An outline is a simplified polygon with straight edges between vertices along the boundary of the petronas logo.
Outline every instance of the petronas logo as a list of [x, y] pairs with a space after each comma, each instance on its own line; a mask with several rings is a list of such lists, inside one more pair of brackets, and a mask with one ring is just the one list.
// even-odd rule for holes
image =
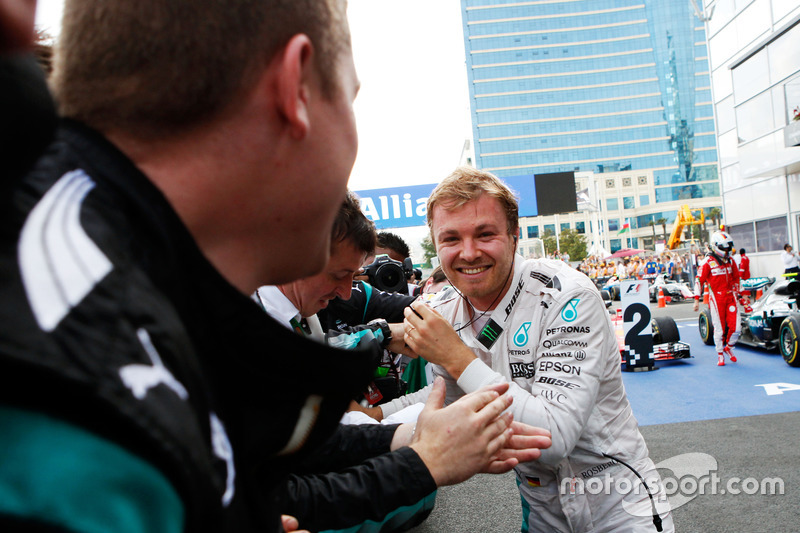
[[524, 322], [520, 327], [515, 334], [513, 339], [516, 346], [521, 347], [525, 346], [528, 342], [528, 331], [531, 326], [531, 322]]
[[566, 322], [571, 322], [575, 321], [578, 315], [577, 306], [580, 300], [579, 298], [574, 298], [567, 303], [562, 310], [561, 314], [561, 318]]
[[478, 341], [485, 347], [488, 349], [496, 342], [503, 330], [497, 323], [490, 319], [481, 331], [478, 337]]

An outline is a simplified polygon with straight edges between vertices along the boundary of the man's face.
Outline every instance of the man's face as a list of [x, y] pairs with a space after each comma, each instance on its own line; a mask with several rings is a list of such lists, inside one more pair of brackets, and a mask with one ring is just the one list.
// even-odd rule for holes
[[280, 287], [283, 292], [298, 309], [304, 318], [315, 314], [326, 307], [329, 301], [337, 297], [349, 300], [351, 291], [354, 274], [359, 271], [366, 255], [347, 239], [335, 245], [327, 266], [322, 272], [313, 276], [298, 280]]
[[353, 106], [359, 87], [351, 50], [347, 48], [340, 54], [335, 71], [336, 89], [331, 97], [326, 97], [318, 90], [311, 94], [309, 105], [310, 128], [305, 153], [297, 156], [303, 158], [301, 174], [294, 179], [292, 185], [294, 198], [287, 198], [287, 204], [299, 222], [294, 226], [303, 228], [303, 236], [293, 235], [294, 254], [303, 259], [295, 271], [299, 275], [306, 275], [318, 272], [323, 268], [330, 245], [330, 231], [335, 217], [346, 194], [347, 183], [356, 157], [358, 141]]
[[455, 209], [446, 209], [441, 205], [435, 206], [433, 212], [432, 235], [443, 270], [450, 283], [463, 293], [478, 310], [487, 310], [500, 300], [510, 284], [515, 245], [512, 235], [508, 233], [506, 218], [499, 201], [487, 195], [483, 195]]

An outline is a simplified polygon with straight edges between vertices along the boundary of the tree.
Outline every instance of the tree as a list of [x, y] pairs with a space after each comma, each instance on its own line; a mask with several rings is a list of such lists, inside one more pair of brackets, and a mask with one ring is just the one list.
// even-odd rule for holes
[[655, 250], [656, 236], [656, 232], [655, 227], [656, 223], [655, 221], [651, 219], [648, 223], [648, 225], [652, 228], [653, 234], [653, 250]]
[[438, 256], [429, 234], [420, 243], [422, 248], [424, 252], [423, 257], [423, 266], [426, 268], [432, 268], [431, 258]]
[[718, 222], [721, 222], [722, 212], [720, 208], [714, 206], [709, 212], [709, 218], [711, 218], [714, 227], [717, 228], [719, 227]]
[[656, 223], [657, 224], [661, 225], [663, 230], [664, 239], [665, 243], [667, 239], [667, 234], [666, 227], [667, 219], [662, 217], [657, 220]]
[[558, 248], [558, 244], [555, 235], [553, 231], [547, 228], [542, 239], [545, 249], [545, 253], [548, 257], [552, 252], [553, 254]]
[[569, 256], [569, 261], [581, 261], [587, 256], [587, 243], [585, 237], [575, 229], [564, 229], [559, 236], [560, 246], [560, 250], [562, 254], [566, 252]]

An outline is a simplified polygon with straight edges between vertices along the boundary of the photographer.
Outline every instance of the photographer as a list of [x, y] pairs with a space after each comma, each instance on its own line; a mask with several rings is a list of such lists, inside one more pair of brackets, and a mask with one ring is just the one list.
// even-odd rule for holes
[[[463, 425], [463, 404], [438, 415], [441, 410], [437, 405], [444, 392], [441, 382], [431, 394], [432, 400], [426, 406], [414, 431], [410, 425], [372, 426], [361, 429], [343, 427], [315, 456], [304, 462], [279, 494], [282, 509], [294, 516], [309, 530], [337, 530], [358, 531], [361, 523], [382, 524], [381, 531], [404, 530], [423, 521], [434, 506], [436, 485], [450, 484], [451, 480], [440, 481], [419, 459], [401, 446], [410, 438], [413, 444], [415, 434], [426, 445], [442, 446], [445, 428], [432, 426], [432, 416], [449, 417], [450, 433], [454, 424]], [[333, 227], [330, 258], [327, 268], [320, 274], [282, 285], [260, 287], [253, 297], [276, 321], [306, 336], [320, 338], [321, 328], [313, 315], [334, 298], [348, 296], [352, 278], [375, 243], [374, 227], [361, 213], [356, 196], [350, 193], [341, 208]], [[404, 344], [402, 328], [392, 334], [383, 321], [344, 330], [345, 341], [374, 342], [400, 350]], [[539, 438], [538, 429], [515, 425], [516, 430], [528, 434], [513, 445], [548, 445], [548, 440]], [[443, 469], [452, 470], [466, 455], [451, 459], [440, 449], [431, 456]], [[335, 333], [325, 335], [328, 342], [341, 340]], [[530, 450], [514, 457], [525, 461]], [[424, 427], [427, 434], [419, 435]]]

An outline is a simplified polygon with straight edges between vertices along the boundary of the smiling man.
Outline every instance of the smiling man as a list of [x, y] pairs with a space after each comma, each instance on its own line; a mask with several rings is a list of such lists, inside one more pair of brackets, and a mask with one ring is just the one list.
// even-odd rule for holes
[[[433, 373], [446, 378], [448, 402], [488, 384], [508, 382], [515, 400], [511, 409], [516, 420], [552, 431], [552, 445], [539, 460], [521, 464], [515, 469], [523, 503], [523, 531], [654, 531], [654, 522], [666, 531], [673, 531], [671, 514], [659, 478], [624, 391], [617, 342], [600, 295], [589, 279], [559, 260], [524, 260], [515, 253], [518, 231], [518, 203], [512, 192], [493, 175], [463, 166], [439, 184], [428, 199], [428, 224], [442, 267], [452, 286], [429, 305], [415, 303], [406, 313], [406, 342], [421, 356], [435, 364]], [[639, 474], [647, 481], [653, 499], [637, 478]], [[600, 492], [586, 490], [588, 484], [609, 488]]]

